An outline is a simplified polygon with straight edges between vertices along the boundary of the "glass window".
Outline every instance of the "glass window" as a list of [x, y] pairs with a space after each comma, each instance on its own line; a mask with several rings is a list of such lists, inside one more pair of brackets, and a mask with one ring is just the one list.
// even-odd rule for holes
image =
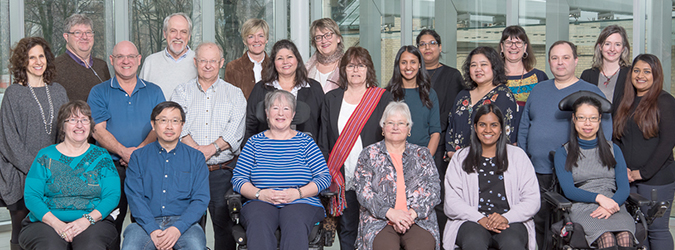
[[[9, 27], [9, 1], [0, 1], [0, 58], [4, 58], [4, 60], [0, 60], [0, 104], [4, 94], [4, 90], [9, 86], [10, 80], [8, 66], [10, 46]], [[0, 217], [0, 222], [5, 220], [5, 217]], [[4, 211], [1, 216], [4, 216]]]
[[498, 0], [481, 1], [457, 0], [452, 0], [457, 9], [457, 65], [460, 69], [469, 53], [475, 48], [481, 46], [489, 46], [497, 49], [501, 36], [501, 33], [506, 26], [506, 1]]
[[[192, 32], [194, 36], [196, 30], [198, 30], [202, 27], [197, 27], [192, 13], [193, 7], [193, 0], [159, 0], [155, 1], [141, 0], [133, 0], [131, 6], [132, 10], [131, 35], [131, 40], [138, 48], [139, 52], [143, 55], [142, 59], [165, 48], [167, 44], [163, 35], [163, 22], [166, 17], [177, 12], [182, 12], [190, 16], [193, 22]], [[188, 45], [194, 49], [194, 40], [192, 37]]]
[[[587, 3], [580, 3], [578, 6], [570, 5], [569, 30], [569, 40], [576, 45], [579, 58], [575, 73], [579, 77], [584, 70], [591, 68], [596, 43], [598, 36], [604, 28], [610, 25], [618, 25], [624, 27], [628, 35], [628, 39], [632, 44], [633, 24], [633, 13], [632, 4], [627, 4], [620, 0], [600, 0]], [[595, 6], [605, 6], [608, 8], [599, 9]], [[635, 56], [631, 50], [631, 59]]]
[[[519, 2], [518, 24], [525, 30], [529, 40], [530, 40], [530, 44], [527, 45], [532, 47], [536, 61], [535, 68], [546, 72], [547, 51], [546, 44], [546, 5], [545, 1], [521, 0]], [[501, 40], [501, 32], [499, 38]]]
[[272, 0], [263, 0], [261, 1], [216, 1], [215, 7], [216, 33], [216, 42], [222, 46], [224, 50], [225, 63], [229, 62], [241, 57], [246, 50], [246, 47], [243, 42], [241, 35], [241, 27], [249, 18], [257, 18], [265, 20], [270, 27], [269, 37], [266, 49], [269, 52], [275, 41], [277, 40], [274, 35], [274, 12]]
[[45, 38], [50, 45], [55, 57], [66, 52], [66, 42], [63, 37], [64, 29], [64, 20], [73, 14], [79, 13], [86, 14], [94, 22], [95, 42], [92, 51], [94, 57], [102, 58], [106, 58], [105, 45], [105, 1], [73, 1], [69, 0], [49, 1], [25, 0], [24, 16], [25, 20], [24, 25], [26, 37], [33, 36], [39, 36]]

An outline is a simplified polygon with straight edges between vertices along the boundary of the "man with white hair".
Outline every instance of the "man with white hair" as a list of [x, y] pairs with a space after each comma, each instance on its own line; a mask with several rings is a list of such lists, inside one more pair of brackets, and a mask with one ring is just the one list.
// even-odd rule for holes
[[187, 45], [191, 37], [192, 23], [190, 17], [184, 13], [175, 13], [168, 16], [164, 19], [163, 30], [163, 35], [168, 46], [163, 50], [148, 56], [142, 66], [139, 76], [142, 79], [155, 83], [160, 86], [166, 99], [169, 100], [174, 89], [178, 85], [189, 81], [193, 79], [197, 76], [197, 70], [193, 62], [196, 53]]

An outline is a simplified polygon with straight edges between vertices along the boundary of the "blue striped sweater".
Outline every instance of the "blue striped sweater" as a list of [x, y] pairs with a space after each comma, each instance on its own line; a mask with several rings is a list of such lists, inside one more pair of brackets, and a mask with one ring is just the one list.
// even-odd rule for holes
[[[315, 183], [320, 191], [329, 187], [331, 179], [325, 160], [314, 140], [306, 134], [299, 132], [293, 138], [285, 140], [276, 140], [268, 138], [263, 132], [249, 138], [243, 149], [233, 172], [232, 184], [235, 191], [240, 192], [243, 185], [248, 182], [258, 188], [264, 189], [271, 188], [281, 190], [281, 189], [301, 187], [311, 182]], [[314, 196], [293, 201], [289, 204], [308, 204], [319, 207], [323, 207], [320, 202], [318, 196]], [[282, 207], [288, 204], [280, 204], [276, 207]]]

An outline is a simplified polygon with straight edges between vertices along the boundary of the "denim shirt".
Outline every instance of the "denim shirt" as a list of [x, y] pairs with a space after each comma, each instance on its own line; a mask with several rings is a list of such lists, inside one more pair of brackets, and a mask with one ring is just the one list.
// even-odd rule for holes
[[137, 223], [149, 234], [160, 227], [155, 221], [156, 217], [175, 216], [181, 216], [173, 225], [183, 234], [192, 224], [197, 222], [204, 214], [210, 199], [208, 176], [208, 171], [203, 154], [179, 141], [174, 149], [168, 152], [155, 141], [142, 148], [135, 150], [130, 159], [129, 166], [126, 172], [125, 189], [130, 209]]

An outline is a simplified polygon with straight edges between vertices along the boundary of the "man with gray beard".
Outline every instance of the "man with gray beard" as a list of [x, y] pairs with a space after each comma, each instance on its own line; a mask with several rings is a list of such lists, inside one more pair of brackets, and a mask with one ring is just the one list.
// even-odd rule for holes
[[197, 70], [193, 61], [196, 53], [189, 48], [188, 43], [191, 37], [192, 23], [190, 17], [184, 13], [174, 13], [164, 19], [163, 34], [168, 46], [163, 50], [151, 55], [146, 58], [139, 75], [140, 78], [154, 83], [160, 86], [164, 94], [165, 99], [169, 100], [176, 86], [189, 81], [197, 77]]

